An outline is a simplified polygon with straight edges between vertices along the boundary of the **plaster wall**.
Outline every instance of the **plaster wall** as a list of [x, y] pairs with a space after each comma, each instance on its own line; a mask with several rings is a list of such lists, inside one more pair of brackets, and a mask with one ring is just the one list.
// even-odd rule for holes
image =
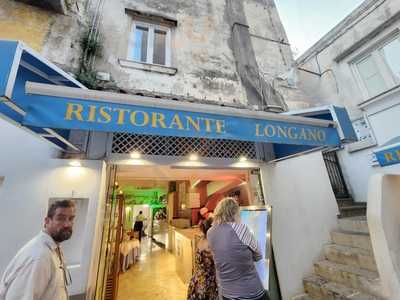
[[400, 173], [400, 165], [394, 165], [382, 168], [373, 164], [373, 152], [377, 147], [382, 146], [390, 140], [400, 136], [397, 128], [398, 121], [400, 114], [400, 91], [391, 94], [378, 101], [374, 102], [363, 108], [366, 116], [369, 122], [376, 140], [377, 146], [354, 152], [349, 152], [349, 146], [345, 146], [344, 149], [338, 152], [340, 162], [346, 181], [348, 184], [352, 195], [355, 200], [359, 202], [367, 202], [367, 190], [369, 179], [373, 174], [380, 173]]
[[400, 175], [388, 175], [378, 174], [371, 177], [368, 195], [368, 212], [367, 210], [368, 224], [373, 248], [375, 255], [377, 266], [381, 279], [383, 290], [388, 299], [397, 299], [400, 292], [400, 241], [398, 233], [398, 229], [400, 225], [400, 210], [398, 198], [400, 186]]
[[[127, 1], [106, 1], [101, 26], [102, 39], [104, 48], [102, 57], [96, 60], [96, 67], [101, 71], [110, 72], [118, 87], [127, 90], [183, 97], [188, 100], [193, 99], [207, 100], [219, 103], [231, 103], [246, 105], [247, 101], [245, 92], [236, 69], [235, 59], [233, 55], [231, 41], [231, 29], [228, 22], [227, 9], [225, 0], [208, 1], [204, 0], [198, 1], [191, 0], [187, 1], [171, 0], [161, 2], [152, 0], [140, 1], [133, 0]], [[128, 59], [128, 42], [131, 31], [132, 17], [125, 12], [125, 8], [156, 15], [162, 15], [178, 21], [177, 26], [172, 28], [172, 66], [178, 69], [176, 75], [169, 75], [123, 67], [119, 64], [118, 59]], [[270, 6], [272, 1], [248, 0], [244, 1], [245, 13], [252, 32], [262, 37], [287, 39], [274, 6]], [[279, 44], [258, 38], [252, 38], [252, 42], [256, 52], [258, 62], [263, 63], [262, 68], [270, 74], [275, 75], [285, 70], [291, 58], [291, 53], [289, 47], [284, 47], [281, 54]], [[265, 11], [270, 11], [272, 18], [268, 17]], [[271, 25], [271, 19], [275, 25]]]
[[[377, 1], [367, 0], [300, 57], [295, 61], [299, 67], [307, 70], [322, 74], [320, 77], [303, 71], [298, 71], [300, 86], [307, 95], [307, 103], [309, 107], [331, 104], [345, 107], [349, 113], [351, 119], [354, 120], [365, 117], [369, 124], [376, 142], [376, 146], [371, 142], [368, 148], [361, 148], [356, 151], [350, 152], [347, 146], [338, 152], [339, 158], [346, 182], [355, 201], [362, 202], [367, 202], [367, 189], [369, 177], [373, 174], [390, 170], [398, 169], [398, 167], [381, 168], [372, 166], [372, 156], [373, 150], [399, 135], [396, 123], [400, 115], [400, 94], [398, 90], [379, 97], [374, 100], [368, 98], [356, 78], [352, 64], [356, 60], [361, 58], [389, 36], [400, 27], [400, 2], [395, 0], [381, 0]], [[355, 47], [353, 52], [339, 60], [335, 61], [338, 56], [361, 40], [365, 41], [362, 45]], [[377, 28], [381, 30], [373, 36], [366, 37]], [[382, 28], [380, 26], [389, 20], [393, 20]], [[363, 103], [370, 99], [368, 104]]]
[[[75, 228], [75, 232], [80, 232], [79, 236], [80, 240], [76, 242], [79, 247], [66, 247], [65, 252], [67, 266], [70, 270], [73, 283], [69, 290], [72, 295], [85, 293], [87, 285], [92, 254], [92, 246], [101, 188], [102, 178], [105, 175], [101, 161], [84, 161], [82, 168], [68, 167], [68, 160], [56, 159], [57, 151], [47, 142], [5, 121], [0, 118], [0, 135], [2, 139], [2, 146], [0, 154], [0, 176], [4, 176], [4, 181], [0, 188], [0, 199], [2, 210], [0, 221], [0, 234], [8, 246], [0, 248], [0, 274], [2, 274], [10, 261], [17, 251], [43, 228], [43, 222], [48, 206], [49, 198], [62, 198], [71, 197], [88, 199], [86, 216], [77, 223], [80, 228]], [[21, 148], [21, 141], [25, 142]], [[68, 261], [69, 257], [74, 261]]]
[[320, 257], [322, 246], [330, 242], [330, 231], [336, 228], [338, 209], [328, 176], [321, 152], [312, 153], [266, 165], [262, 169], [262, 178], [268, 204], [272, 205], [272, 242], [274, 250], [278, 277], [281, 289], [282, 299], [287, 300], [303, 291], [302, 278], [312, 274], [313, 263]]
[[400, 166], [396, 165], [388, 166], [383, 168], [378, 166], [371, 166], [372, 157], [372, 150], [368, 149], [353, 153], [347, 153], [346, 148], [339, 152], [339, 158], [342, 169], [344, 173], [345, 178], [349, 188], [352, 196], [356, 202], [367, 202], [368, 188], [368, 184], [369, 180], [373, 174], [381, 173], [384, 174], [388, 173], [395, 174], [400, 174]]
[[71, 11], [69, 15], [64, 15], [15, 1], [4, 0], [0, 2], [0, 39], [17, 40], [22, 41], [51, 61], [67, 71], [75, 71], [79, 66], [79, 60], [81, 56], [81, 50], [80, 41], [84, 33], [87, 29], [86, 20], [82, 4], [78, 1], [78, 6], [81, 10]]
[[354, 11], [344, 20], [328, 33], [317, 43], [296, 60], [297, 65], [302, 68], [318, 73], [324, 73], [321, 77], [302, 71], [298, 71], [300, 86], [309, 97], [309, 106], [315, 106], [333, 104], [344, 106], [346, 107], [352, 119], [360, 118], [363, 114], [357, 105], [368, 99], [363, 94], [356, 80], [350, 65], [352, 61], [374, 44], [400, 26], [400, 21], [399, 19], [389, 26], [385, 28], [376, 36], [367, 41], [364, 45], [355, 50], [352, 54], [337, 62], [333, 61], [337, 56], [366, 36], [379, 26], [394, 16], [400, 11], [400, 2], [395, 0], [383, 0], [375, 1], [367, 0], [358, 9]]

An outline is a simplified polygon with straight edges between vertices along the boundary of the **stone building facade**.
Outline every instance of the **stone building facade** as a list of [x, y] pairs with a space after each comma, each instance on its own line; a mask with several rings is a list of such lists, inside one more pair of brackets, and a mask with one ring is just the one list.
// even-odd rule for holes
[[[218, 0], [186, 1], [171, 0], [167, 1], [104, 1], [98, 28], [100, 41], [103, 50], [101, 57], [96, 58], [94, 65], [98, 71], [109, 73], [119, 88], [127, 92], [179, 100], [248, 107], [263, 110], [281, 111], [287, 109], [282, 100], [286, 100], [273, 90], [274, 78], [288, 70], [293, 63], [292, 54], [283, 28], [273, 1], [232, 1]], [[147, 58], [140, 58], [134, 52], [140, 40], [139, 35], [149, 32], [147, 48], [154, 47], [154, 30], [159, 33], [156, 38], [163, 49], [151, 49], [162, 52], [165, 60], [157, 62], [152, 59], [148, 48]], [[280, 93], [287, 96], [285, 91]]]
[[[289, 70], [293, 63], [292, 54], [275, 6], [272, 0], [226, 0], [111, 1], [100, 0], [74, 1], [69, 0], [47, 1], [24, 0], [18, 1], [5, 0], [0, 2], [0, 39], [20, 40], [51, 62], [91, 87], [104, 90], [150, 97], [157, 100], [172, 99], [193, 104], [202, 103], [275, 112], [286, 111], [290, 105], [291, 95], [298, 93], [278, 77]], [[68, 261], [73, 261], [71, 272], [74, 281], [68, 290], [75, 299], [91, 299], [95, 294], [102, 229], [101, 225], [105, 204], [107, 171], [105, 161], [111, 162], [113, 133], [72, 131], [68, 141], [81, 149], [71, 154], [90, 159], [82, 161], [84, 165], [81, 174], [71, 174], [70, 160], [53, 158], [58, 157], [66, 158], [66, 154], [45, 141], [5, 120], [0, 119], [0, 136], [5, 145], [0, 156], [0, 198], [7, 197], [7, 201], [3, 204], [4, 214], [1, 219], [3, 225], [0, 234], [14, 245], [0, 249], [0, 275], [20, 246], [42, 229], [42, 218], [48, 206], [48, 199], [54, 197], [73, 197], [86, 200], [88, 209], [86, 226], [81, 226], [80, 245], [65, 252]], [[198, 145], [209, 151], [209, 145], [218, 145], [220, 150], [210, 151], [208, 157], [212, 163], [226, 159], [237, 160], [244, 150], [255, 154], [255, 142], [229, 141], [214, 141], [209, 139], [183, 138], [178, 142], [186, 143], [182, 149], [189, 151]], [[137, 137], [159, 147], [160, 140], [151, 140], [151, 136], [142, 135]], [[173, 159], [188, 154], [175, 152], [166, 154]], [[174, 137], [164, 137], [163, 143], [171, 145]], [[16, 212], [23, 222], [14, 223]], [[10, 224], [16, 225], [11, 233], [8, 229]], [[122, 154], [129, 157], [129, 149]], [[149, 153], [157, 157], [159, 152]], [[18, 163], [9, 158], [14, 156]], [[45, 78], [50, 81], [58, 78]], [[19, 146], [23, 139], [24, 147]]]
[[[0, 2], [0, 39], [17, 40], [22, 41], [52, 62], [56, 64], [66, 71], [75, 73], [79, 68], [80, 61], [82, 50], [80, 41], [88, 26], [88, 20], [83, 1], [75, 1], [73, 5], [63, 6], [63, 10], [57, 7], [48, 7], [44, 8], [36, 5], [47, 1], [12, 1], [6, 0]], [[55, 3], [64, 1], [51, 1]], [[29, 2], [31, 5], [24, 3]]]

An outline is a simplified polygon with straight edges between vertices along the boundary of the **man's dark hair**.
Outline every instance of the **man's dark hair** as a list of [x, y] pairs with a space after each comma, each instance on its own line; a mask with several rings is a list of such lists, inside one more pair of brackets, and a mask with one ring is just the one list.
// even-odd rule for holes
[[58, 208], [68, 208], [75, 207], [75, 202], [71, 200], [60, 200], [53, 202], [49, 207], [47, 213], [47, 217], [49, 218], [53, 218], [56, 210]]
[[200, 229], [203, 233], [205, 235], [206, 235], [208, 230], [211, 228], [213, 220], [212, 218], [208, 218], [208, 219], [201, 221], [199, 225]]
[[140, 211], [139, 214], [142, 214], [144, 212]]

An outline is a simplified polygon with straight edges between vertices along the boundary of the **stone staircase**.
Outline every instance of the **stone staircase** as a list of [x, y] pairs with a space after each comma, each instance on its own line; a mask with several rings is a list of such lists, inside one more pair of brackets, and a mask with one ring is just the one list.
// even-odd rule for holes
[[366, 214], [366, 203], [359, 202], [355, 202], [351, 197], [339, 198], [336, 198], [338, 205], [338, 206], [340, 213], [338, 216], [340, 218], [345, 218], [357, 216], [365, 216]]
[[339, 230], [331, 232], [331, 239], [332, 243], [324, 246], [323, 251], [322, 259], [314, 264], [314, 275], [308, 277], [303, 280], [304, 289], [306, 293], [293, 298], [297, 300], [343, 300], [347, 299], [356, 300], [371, 300], [386, 299], [383, 295], [379, 277], [372, 249], [366, 218], [365, 216], [357, 216], [359, 217], [343, 218], [338, 220], [339, 224]]

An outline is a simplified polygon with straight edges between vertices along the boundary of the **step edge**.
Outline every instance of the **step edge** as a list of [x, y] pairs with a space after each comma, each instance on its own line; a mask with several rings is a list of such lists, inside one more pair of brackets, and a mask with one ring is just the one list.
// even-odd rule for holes
[[350, 250], [350, 252], [351, 252], [365, 256], [369, 256], [375, 259], [373, 251], [368, 250], [368, 249], [357, 247], [346, 245], [339, 244], [335, 243], [330, 243], [332, 244], [327, 244], [323, 245], [323, 250], [325, 250], [327, 248], [333, 248], [337, 249], [340, 252], [345, 252], [346, 250]]
[[[308, 282], [321, 289], [324, 289], [332, 291], [336, 293], [338, 291], [333, 289], [330, 287], [335, 286], [344, 290], [346, 290], [353, 294], [357, 294], [361, 296], [365, 296], [374, 297], [374, 295], [369, 294], [364, 291], [350, 287], [347, 286], [343, 284], [331, 281], [329, 281], [325, 279], [327, 281], [319, 286], [318, 284], [313, 282]], [[348, 297], [348, 295], [341, 293], [343, 294], [339, 294], [339, 296]], [[315, 276], [319, 277], [324, 278], [322, 277], [317, 275]]]
[[[361, 268], [335, 262], [334, 262], [327, 260], [322, 260], [317, 262], [316, 263], [315, 261], [314, 266], [324, 264], [340, 270], [345, 272], [354, 274], [360, 277], [362, 277], [369, 281], [373, 281], [380, 280], [379, 274], [380, 273], [369, 270]], [[359, 271], [362, 271], [358, 273], [347, 269], [350, 267]], [[363, 276], [367, 274], [361, 274], [364, 273], [370, 273], [371, 277], [371, 278], [365, 276]]]

